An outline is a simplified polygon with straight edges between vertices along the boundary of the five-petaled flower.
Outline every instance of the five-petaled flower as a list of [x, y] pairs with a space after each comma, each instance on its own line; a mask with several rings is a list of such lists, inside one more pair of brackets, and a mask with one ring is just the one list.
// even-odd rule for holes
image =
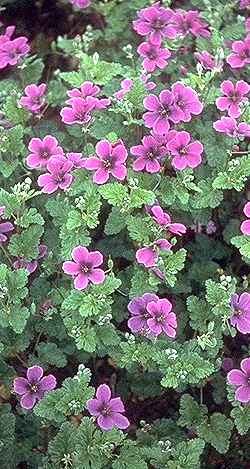
[[6, 67], [9, 65], [13, 66], [19, 64], [23, 58], [27, 55], [30, 50], [30, 46], [28, 45], [28, 41], [26, 37], [20, 37], [13, 40], [9, 39], [5, 41], [0, 41], [0, 70]]
[[175, 97], [173, 93], [167, 90], [165, 90], [160, 93], [159, 97], [153, 94], [148, 96], [144, 99], [144, 106], [148, 112], [144, 113], [143, 117], [146, 127], [152, 128], [155, 133], [161, 135], [165, 134], [169, 131], [170, 127], [170, 122], [174, 123], [178, 123], [182, 120], [183, 112], [176, 106]]
[[159, 300], [158, 296], [152, 293], [145, 293], [140, 297], [136, 297], [131, 300], [128, 304], [128, 309], [131, 316], [128, 321], [128, 326], [133, 333], [145, 333], [148, 329], [147, 320], [151, 317], [147, 310], [147, 306], [149, 302], [155, 301]]
[[244, 334], [250, 333], [250, 293], [245, 292], [240, 295], [234, 293], [231, 298], [231, 307], [233, 311], [233, 314], [230, 319], [230, 323], [235, 326], [238, 331]]
[[37, 138], [32, 138], [29, 143], [28, 148], [31, 153], [27, 156], [26, 161], [27, 165], [31, 168], [43, 167], [44, 166], [46, 167], [51, 157], [63, 156], [64, 153], [62, 147], [58, 146], [58, 142], [56, 138], [50, 135], [46, 135], [43, 139]]
[[96, 152], [97, 156], [86, 159], [85, 164], [85, 168], [89, 170], [96, 170], [92, 180], [97, 184], [105, 184], [109, 180], [110, 176], [112, 176], [121, 181], [125, 179], [127, 174], [127, 169], [124, 164], [127, 158], [127, 151], [122, 141], [120, 139], [116, 144], [112, 144], [107, 140], [102, 140], [96, 144]]
[[92, 117], [91, 112], [93, 112], [96, 107], [97, 100], [93, 96], [88, 96], [85, 98], [77, 97], [71, 98], [67, 100], [67, 104], [71, 107], [66, 107], [61, 110], [60, 114], [64, 123], [69, 125], [78, 124], [85, 125], [90, 122]]
[[158, 239], [150, 246], [143, 247], [136, 251], [136, 259], [138, 263], [142, 264], [146, 267], [152, 267], [156, 266], [159, 256], [160, 250], [167, 251], [171, 250], [172, 246], [172, 245], [168, 240], [164, 239]]
[[162, 144], [153, 136], [149, 135], [142, 138], [142, 144], [134, 146], [130, 149], [131, 154], [137, 157], [133, 164], [133, 171], [140, 171], [144, 170], [150, 173], [156, 173], [160, 171], [161, 167], [160, 161], [166, 156], [167, 152], [166, 146]]
[[19, 377], [15, 379], [13, 384], [15, 393], [16, 393], [22, 396], [20, 402], [21, 407], [28, 410], [33, 408], [37, 401], [41, 400], [46, 392], [53, 390], [56, 386], [57, 382], [55, 377], [51, 374], [43, 377], [44, 372], [42, 367], [36, 365], [27, 369], [27, 378]]
[[66, 274], [71, 275], [74, 279], [74, 286], [77, 290], [81, 290], [86, 289], [89, 283], [90, 282], [94, 284], [100, 284], [104, 282], [105, 278], [105, 274], [102, 269], [98, 268], [103, 262], [103, 255], [99, 251], [95, 251], [89, 252], [87, 248], [83, 246], [78, 246], [73, 249], [72, 254], [73, 261], [67, 261], [63, 263], [63, 270]]
[[45, 103], [45, 99], [44, 95], [46, 91], [46, 84], [42, 83], [43, 84], [37, 85], [33, 84], [26, 86], [24, 91], [25, 91], [26, 96], [21, 97], [19, 102], [21, 106], [25, 108], [29, 111], [33, 113], [38, 113], [44, 105]]
[[213, 127], [217, 132], [224, 133], [230, 137], [233, 138], [250, 137], [250, 127], [247, 123], [243, 122], [238, 123], [235, 118], [227, 117], [223, 116], [220, 120], [218, 120], [213, 123]]
[[175, 29], [171, 24], [171, 20], [173, 16], [173, 11], [159, 6], [159, 3], [152, 6], [138, 11], [138, 19], [133, 22], [133, 26], [137, 34], [148, 37], [152, 44], [159, 46], [164, 38], [172, 39], [176, 37], [176, 33]]
[[174, 338], [176, 335], [177, 322], [175, 313], [172, 310], [172, 304], [168, 299], [164, 298], [165, 299], [159, 299], [155, 301], [152, 301], [147, 304], [147, 310], [150, 316], [147, 320], [147, 324], [151, 332], [156, 336], [160, 335], [162, 333], [170, 337]]
[[173, 158], [171, 162], [175, 169], [182, 170], [188, 167], [195, 168], [200, 165], [202, 159], [203, 145], [199, 141], [195, 141], [191, 142], [191, 137], [189, 133], [185, 131], [181, 131], [176, 133], [175, 137], [168, 143], [168, 148]]
[[144, 58], [142, 63], [145, 70], [150, 73], [155, 71], [157, 67], [162, 70], [168, 65], [168, 60], [171, 56], [171, 52], [168, 49], [157, 46], [149, 42], [142, 42], [137, 49], [138, 54]]
[[174, 98], [174, 104], [176, 111], [178, 111], [180, 116], [180, 120], [185, 122], [189, 122], [192, 118], [192, 114], [196, 116], [200, 114], [203, 110], [203, 106], [199, 99], [198, 94], [191, 87], [187, 86], [180, 82], [176, 82], [171, 88]]
[[238, 118], [241, 114], [241, 109], [240, 105], [247, 101], [246, 95], [250, 92], [250, 86], [246, 82], [242, 80], [238, 81], [235, 85], [229, 80], [226, 80], [222, 82], [220, 89], [225, 96], [224, 97], [220, 97], [216, 99], [216, 105], [219, 110], [223, 111], [227, 110], [230, 117], [234, 118]]
[[87, 408], [91, 415], [97, 417], [97, 422], [99, 426], [102, 430], [107, 431], [112, 430], [112, 428], [124, 429], [128, 428], [130, 424], [127, 418], [123, 415], [122, 415], [125, 411], [124, 405], [120, 397], [115, 398], [111, 398], [111, 391], [108, 385], [102, 384], [97, 389], [96, 394], [96, 398], [87, 400]]
[[153, 205], [155, 206], [150, 207], [150, 213], [156, 223], [161, 226], [172, 234], [181, 235], [186, 233], [186, 226], [180, 223], [172, 223], [170, 215], [166, 212], [164, 212], [162, 208], [158, 205]]
[[229, 55], [226, 60], [229, 65], [233, 68], [241, 68], [250, 63], [250, 35], [246, 35], [248, 36], [243, 41], [241, 40], [233, 42], [232, 47], [232, 54]]
[[228, 383], [236, 387], [235, 395], [235, 399], [243, 403], [246, 403], [250, 401], [250, 358], [246, 358], [241, 361], [240, 366], [241, 370], [235, 369], [232, 370], [228, 373], [227, 378]]
[[63, 156], [58, 156], [56, 157], [51, 157], [47, 164], [47, 168], [48, 172], [39, 176], [38, 179], [38, 185], [42, 188], [42, 192], [49, 194], [53, 193], [59, 189], [64, 191], [70, 187], [75, 177], [69, 172], [73, 169], [73, 162], [69, 160]]

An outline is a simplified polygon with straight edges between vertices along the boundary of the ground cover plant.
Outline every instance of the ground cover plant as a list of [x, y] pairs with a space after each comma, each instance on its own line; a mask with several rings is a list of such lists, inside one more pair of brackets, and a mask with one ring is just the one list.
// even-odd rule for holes
[[2, 0], [0, 42], [0, 304], [0, 467], [27, 469], [249, 469], [250, 405], [250, 268], [250, 85], [249, 81], [250, 37], [250, 0], [166, 0], [155, 2], [147, 0]]

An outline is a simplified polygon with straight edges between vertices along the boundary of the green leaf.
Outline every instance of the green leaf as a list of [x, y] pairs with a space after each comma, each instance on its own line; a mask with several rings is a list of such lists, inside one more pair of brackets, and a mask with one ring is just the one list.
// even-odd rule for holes
[[22, 256], [25, 260], [30, 261], [38, 257], [38, 248], [40, 240], [44, 230], [41, 225], [31, 225], [21, 233], [12, 235], [8, 247], [10, 254], [17, 257]]
[[220, 413], [214, 413], [211, 417], [208, 422], [201, 423], [198, 427], [198, 435], [206, 441], [206, 442], [211, 444], [219, 453], [224, 454], [226, 453], [229, 447], [231, 434], [233, 428], [233, 424], [232, 420]]
[[126, 227], [126, 217], [120, 211], [117, 207], [112, 207], [112, 209], [107, 218], [104, 231], [105, 231], [105, 234], [110, 235], [114, 235], [120, 233], [120, 231]]
[[121, 207], [129, 203], [129, 199], [127, 187], [122, 184], [115, 182], [111, 183], [108, 183], [104, 185], [99, 188], [99, 191], [102, 197], [109, 202], [109, 204], [114, 206]]
[[240, 406], [240, 405], [232, 409], [231, 414], [237, 429], [241, 436], [242, 435], [247, 434], [250, 428], [250, 408], [247, 406]]
[[[173, 251], [168, 251], [167, 256], [164, 252], [164, 258], [161, 252], [161, 254], [163, 259], [163, 272], [165, 276], [165, 280], [170, 286], [174, 286], [176, 282], [176, 274], [184, 268], [187, 251], [183, 248], [178, 251], [175, 253], [171, 252]], [[159, 267], [161, 268], [161, 266], [159, 263]]]
[[178, 424], [183, 427], [191, 427], [196, 426], [202, 423], [204, 419], [204, 417], [207, 413], [207, 407], [204, 405], [199, 405], [193, 398], [193, 397], [188, 394], [184, 394], [181, 398], [180, 405], [180, 417], [178, 421]]

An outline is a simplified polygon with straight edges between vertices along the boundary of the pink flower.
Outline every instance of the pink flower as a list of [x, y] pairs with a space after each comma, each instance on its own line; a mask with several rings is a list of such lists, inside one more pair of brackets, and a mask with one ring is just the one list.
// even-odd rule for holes
[[[109, 106], [111, 102], [110, 98], [102, 98], [104, 99], [97, 98], [98, 93], [100, 92], [100, 88], [92, 82], [90, 81], [86, 81], [81, 85], [80, 89], [75, 88], [66, 92], [70, 98], [80, 98], [85, 99], [88, 97], [95, 97], [96, 101], [95, 105], [95, 109], [99, 110], [104, 109]], [[67, 103], [65, 104], [71, 104], [73, 100], [69, 100], [65, 102]]]
[[78, 169], [85, 168], [85, 164], [86, 158], [82, 158], [82, 153], [78, 153], [72, 152], [66, 154], [67, 159], [73, 163], [73, 169]]
[[250, 137], [250, 125], [244, 122], [239, 123], [234, 119], [230, 117], [223, 117], [220, 119], [213, 123], [213, 127], [217, 132], [224, 133], [229, 136], [233, 138], [248, 137]]
[[5, 206], [1, 206], [0, 209], [0, 245], [8, 240], [8, 238], [7, 234], [14, 230], [14, 227], [12, 223], [10, 222], [3, 222], [2, 219], [4, 216], [5, 210]]
[[31, 168], [34, 168], [46, 166], [51, 157], [63, 156], [64, 153], [62, 147], [58, 146], [58, 142], [56, 138], [50, 135], [46, 135], [42, 140], [39, 138], [32, 138], [30, 142], [28, 147], [31, 153], [27, 156], [26, 161], [27, 165]]
[[56, 157], [51, 157], [47, 165], [48, 173], [43, 174], [38, 177], [38, 183], [39, 187], [42, 187], [42, 192], [44, 193], [51, 194], [59, 189], [64, 191], [69, 188], [75, 178], [69, 173], [73, 168], [73, 163], [62, 156], [58, 156]]
[[42, 399], [45, 393], [52, 390], [56, 387], [57, 382], [55, 377], [51, 374], [43, 377], [44, 371], [42, 367], [36, 365], [27, 369], [27, 378], [17, 377], [14, 381], [14, 392], [22, 396], [20, 403], [21, 407], [28, 410], [32, 409], [37, 402]]
[[7, 27], [4, 33], [0, 35], [0, 47], [1, 49], [1, 45], [10, 40], [12, 35], [13, 35], [16, 28], [15, 26], [11, 26]]
[[233, 313], [230, 319], [230, 323], [240, 332], [244, 334], [250, 333], [250, 293], [245, 292], [240, 295], [233, 294], [231, 298], [231, 306]]
[[250, 63], [250, 35], [248, 35], [245, 39], [244, 41], [237, 41], [233, 42], [232, 47], [232, 54], [229, 55], [226, 60], [229, 65], [233, 68], [241, 68]]
[[133, 298], [128, 304], [128, 310], [131, 316], [128, 322], [128, 326], [133, 333], [137, 333], [144, 334], [148, 329], [147, 324], [147, 320], [150, 316], [147, 310], [147, 304], [152, 301], [156, 301], [159, 300], [158, 296], [152, 293], [146, 293], [140, 297]]
[[69, 0], [71, 4], [72, 3], [75, 6], [79, 8], [86, 8], [91, 4], [91, 0]]
[[199, 99], [197, 93], [190, 87], [185, 85], [180, 82], [176, 82], [172, 87], [172, 92], [174, 96], [174, 105], [175, 109], [179, 114], [181, 116], [181, 120], [188, 123], [191, 119], [192, 115], [198, 115], [203, 111], [203, 106]]
[[245, 24], [245, 28], [247, 33], [249, 33], [250, 31], [250, 18], [248, 18], [247, 20], [246, 18]]
[[85, 164], [85, 168], [89, 170], [97, 170], [93, 177], [93, 181], [97, 184], [102, 184], [106, 183], [109, 179], [111, 175], [119, 180], [123, 180], [126, 178], [127, 172], [126, 166], [124, 164], [127, 158], [127, 151], [122, 141], [120, 139], [116, 144], [112, 144], [106, 140], [102, 140], [96, 144], [96, 152], [97, 156], [86, 159]]
[[223, 66], [222, 62], [216, 63], [216, 61], [214, 57], [208, 52], [207, 51], [203, 51], [201, 52], [196, 52], [195, 51], [194, 56], [199, 63], [200, 63], [205, 70], [212, 70], [216, 69], [218, 71], [222, 71], [223, 67]]
[[152, 246], [150, 246], [144, 247], [136, 251], [136, 259], [138, 263], [142, 264], [146, 267], [152, 267], [156, 266], [157, 261], [158, 261], [160, 250], [171, 250], [172, 246], [170, 242], [165, 239], [160, 239], [156, 241], [155, 241]]
[[85, 98], [71, 98], [66, 102], [72, 107], [66, 107], [61, 110], [60, 114], [64, 123], [69, 125], [76, 124], [86, 125], [91, 119], [91, 113], [96, 107], [97, 102], [96, 98], [92, 97], [93, 96], [89, 96]]
[[168, 49], [164, 48], [154, 45], [149, 42], [142, 42], [137, 49], [138, 54], [145, 58], [143, 61], [143, 68], [148, 72], [154, 72], [156, 68], [163, 69], [168, 65], [167, 59], [172, 55]]
[[250, 400], [250, 358], [246, 358], [241, 361], [240, 366], [241, 370], [235, 369], [232, 370], [228, 373], [227, 378], [228, 383], [236, 387], [235, 399], [243, 403], [248, 403]]
[[185, 225], [178, 223], [173, 223], [172, 224], [170, 215], [166, 212], [164, 212], [162, 208], [158, 205], [155, 205], [150, 208], [150, 213], [156, 223], [161, 226], [167, 230], [171, 233], [178, 235], [181, 235], [186, 233], [186, 229]]
[[115, 98], [119, 100], [122, 100], [127, 93], [132, 89], [133, 85], [133, 80], [129, 79], [125, 79], [121, 81], [121, 89], [115, 93], [114, 94]]
[[21, 97], [20, 101], [19, 102], [21, 106], [25, 108], [29, 111], [33, 113], [38, 113], [44, 105], [45, 104], [45, 100], [44, 96], [46, 89], [46, 84], [34, 85], [36, 84], [33, 84], [26, 86], [25, 91], [26, 96]]
[[182, 132], [177, 132], [175, 138], [170, 141], [168, 145], [168, 150], [169, 148], [172, 158], [173, 156], [172, 164], [175, 169], [182, 170], [187, 167], [194, 168], [201, 164], [202, 159], [201, 155], [203, 151], [203, 145], [198, 141], [190, 142], [191, 138], [190, 134], [185, 131], [180, 131]]
[[71, 275], [74, 279], [74, 286], [77, 290], [81, 290], [86, 289], [89, 283], [90, 282], [94, 284], [100, 284], [104, 282], [105, 278], [105, 274], [103, 270], [98, 268], [103, 262], [103, 255], [98, 251], [89, 252], [87, 248], [82, 246], [78, 246], [73, 249], [72, 254], [73, 261], [67, 261], [63, 263], [63, 270], [66, 274]]
[[140, 78], [145, 85], [145, 88], [150, 91], [156, 88], [156, 83], [149, 81], [148, 82], [149, 78], [150, 80], [151, 74], [146, 74], [148, 73], [143, 72], [141, 76], [140, 77]]
[[30, 46], [27, 43], [27, 37], [19, 37], [19, 38], [12, 40], [3, 41], [3, 43], [0, 43], [0, 69], [2, 69], [9, 65], [13, 66], [19, 64], [22, 58], [26, 56], [30, 50]]
[[172, 10], [164, 8], [159, 6], [159, 3], [158, 3], [150, 7], [143, 9], [138, 12], [138, 19], [133, 22], [133, 27], [137, 34], [144, 36], [148, 36], [151, 43], [159, 46], [164, 38], [172, 39], [176, 37], [175, 31], [173, 27], [170, 23], [173, 16]]
[[152, 136], [146, 136], [142, 138], [142, 143], [143, 144], [131, 147], [130, 151], [133, 155], [137, 156], [136, 160], [133, 163], [133, 171], [140, 171], [145, 170], [150, 173], [155, 173], [160, 171], [161, 167], [160, 162], [163, 157], [166, 156], [167, 151], [165, 146], [160, 143]]
[[250, 0], [240, 0], [240, 9], [244, 9], [249, 7], [250, 5]]
[[175, 123], [179, 123], [182, 119], [183, 113], [175, 104], [175, 99], [174, 94], [167, 90], [165, 90], [160, 93], [159, 97], [153, 94], [148, 96], [144, 99], [144, 107], [150, 112], [146, 112], [143, 116], [144, 122], [146, 127], [153, 128], [154, 133], [161, 135], [165, 134], [169, 131], [170, 125], [169, 121]]
[[172, 306], [171, 302], [167, 299], [159, 299], [156, 301], [152, 301], [147, 304], [147, 310], [150, 316], [147, 320], [147, 324], [152, 333], [156, 336], [160, 335], [162, 333], [170, 337], [174, 338], [176, 335], [177, 322], [175, 313], [172, 310]]
[[200, 16], [199, 12], [195, 10], [190, 10], [186, 12], [182, 10], [177, 10], [172, 19], [172, 24], [177, 34], [183, 37], [187, 36], [189, 33], [196, 37], [203, 37], [208, 38], [211, 34], [208, 29], [208, 25]]
[[127, 418], [123, 415], [122, 415], [125, 411], [123, 403], [120, 397], [115, 398], [111, 398], [111, 392], [110, 388], [105, 384], [101, 384], [97, 389], [96, 394], [96, 398], [87, 400], [87, 408], [91, 415], [97, 417], [97, 422], [100, 428], [105, 431], [109, 431], [113, 428], [124, 429], [128, 428], [130, 424]]
[[221, 85], [220, 88], [225, 97], [220, 97], [216, 99], [216, 105], [219, 110], [223, 111], [227, 110], [229, 116], [233, 118], [237, 118], [241, 115], [241, 111], [240, 104], [247, 101], [246, 95], [250, 92], [250, 87], [244, 80], [237, 81], [235, 86], [230, 80], [224, 80]]
[[[243, 234], [249, 236], [250, 234], [250, 220], [246, 220], [241, 223], [240, 229]], [[244, 207], [243, 211], [246, 216], [246, 217], [250, 218], [250, 202], [247, 202]]]

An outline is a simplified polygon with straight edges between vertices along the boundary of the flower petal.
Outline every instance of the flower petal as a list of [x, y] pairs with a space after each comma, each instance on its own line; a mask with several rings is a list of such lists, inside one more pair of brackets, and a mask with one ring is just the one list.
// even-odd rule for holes
[[112, 416], [112, 418], [114, 426], [120, 429], [124, 429], [128, 428], [130, 424], [128, 420], [125, 416], [120, 414], [121, 413], [113, 413]]
[[27, 378], [30, 383], [35, 383], [39, 382], [43, 375], [43, 368], [35, 365], [35, 366], [28, 368], [27, 373]]
[[20, 404], [22, 408], [29, 410], [33, 408], [36, 402], [36, 398], [34, 394], [30, 393], [25, 393], [21, 399]]
[[39, 390], [42, 391], [48, 391], [52, 390], [56, 387], [57, 383], [56, 378], [51, 374], [42, 378], [39, 384]]
[[15, 393], [22, 395], [28, 392], [30, 388], [28, 380], [25, 378], [19, 377], [15, 379], [13, 384]]
[[111, 391], [108, 385], [104, 384], [101, 384], [97, 389], [96, 394], [96, 398], [102, 402], [104, 402], [106, 403], [110, 401], [111, 397]]
[[240, 370], [234, 369], [230, 371], [227, 376], [227, 380], [229, 384], [238, 386], [240, 385], [247, 384], [247, 379], [246, 375]]

